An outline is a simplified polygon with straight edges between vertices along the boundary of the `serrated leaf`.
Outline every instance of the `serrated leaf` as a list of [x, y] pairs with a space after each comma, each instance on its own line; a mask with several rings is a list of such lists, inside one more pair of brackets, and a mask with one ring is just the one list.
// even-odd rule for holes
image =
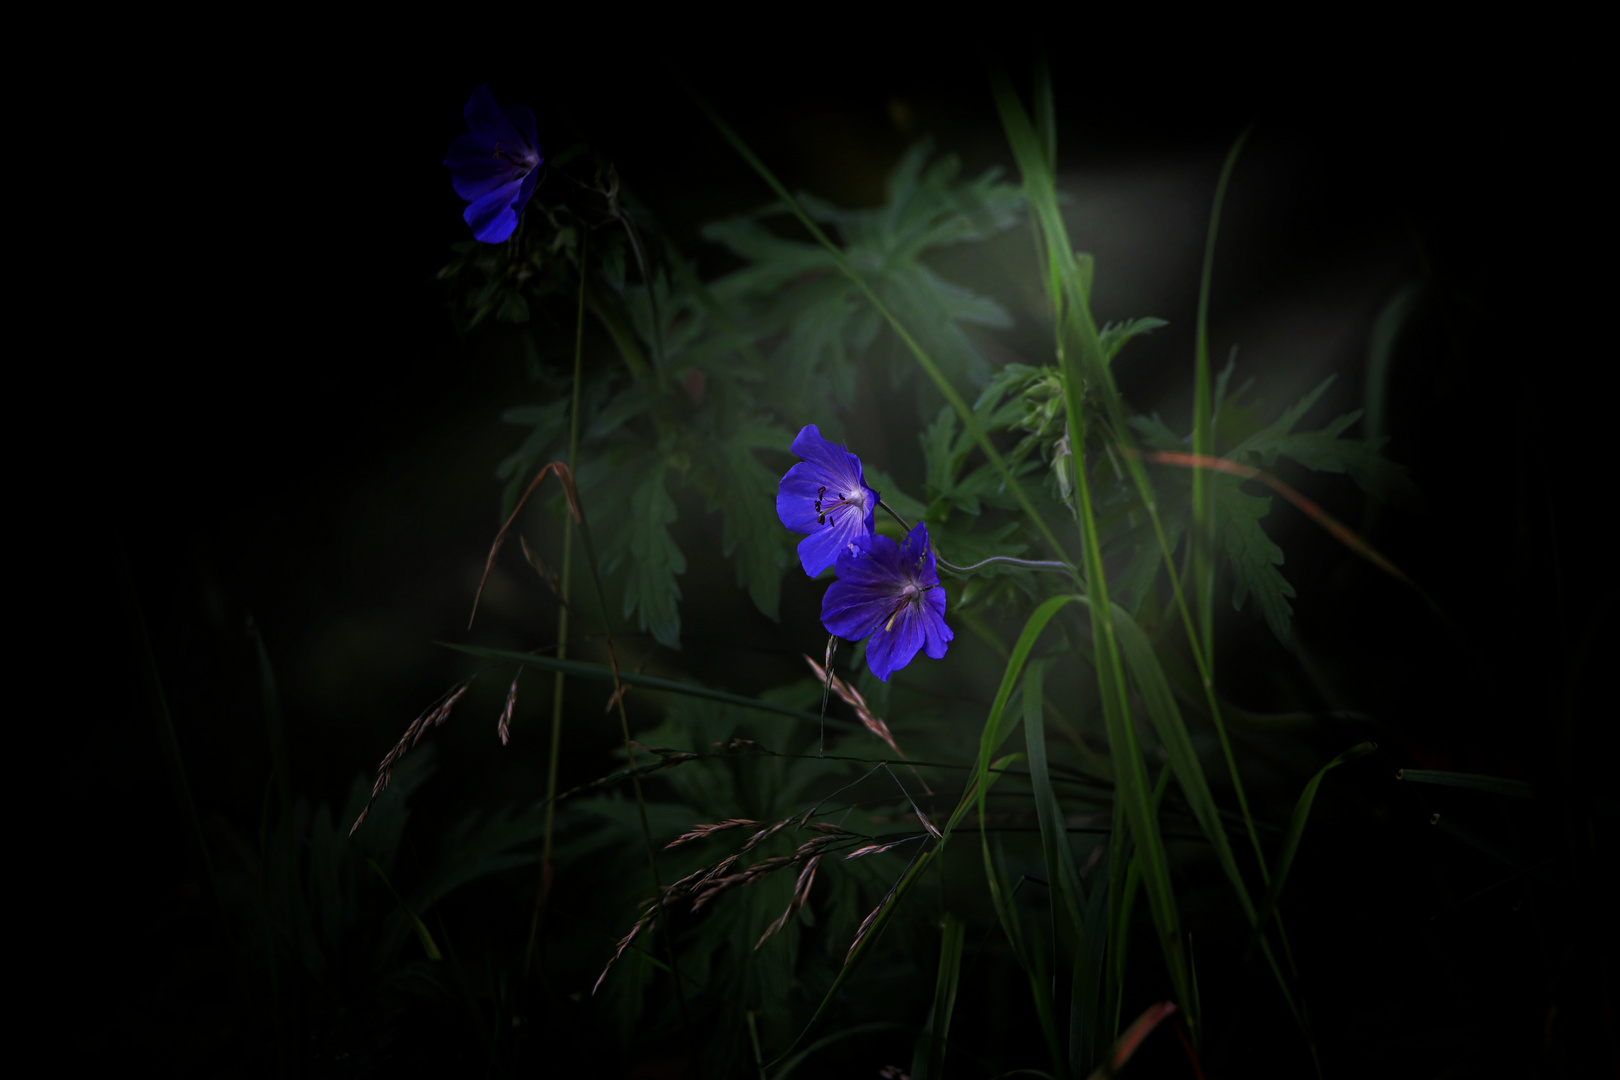
[[672, 649], [679, 649], [680, 618], [678, 608], [681, 592], [675, 578], [686, 571], [686, 561], [667, 528], [677, 520], [677, 508], [665, 489], [666, 458], [659, 453], [631, 490], [628, 504], [613, 516], [613, 523], [601, 543], [603, 570], [612, 573], [625, 566], [623, 612], [627, 618], [634, 614], [640, 629], [651, 633], [658, 642]]
[[1135, 337], [1168, 325], [1166, 320], [1153, 317], [1143, 317], [1116, 324], [1112, 323], [1105, 325], [1099, 333], [1099, 340], [1106, 358], [1111, 361], [1121, 350], [1128, 341]]
[[[1014, 223], [1022, 200], [1016, 187], [997, 184], [993, 172], [965, 184], [956, 179], [959, 163], [946, 157], [929, 164], [930, 147], [922, 143], [910, 149], [890, 177], [888, 204], [874, 210], [845, 210], [801, 196], [804, 211], [816, 220], [836, 227], [850, 262], [899, 318], [955, 375], [979, 382], [987, 376], [988, 365], [977, 346], [962, 330], [962, 325], [1008, 326], [1012, 318], [1000, 302], [944, 279], [918, 260], [930, 248], [989, 235]], [[729, 309], [737, 312], [755, 339], [783, 333], [772, 360], [788, 370], [785, 405], [802, 410], [810, 401], [832, 399], [847, 407], [853, 402], [854, 363], [872, 347], [883, 322], [823, 247], [776, 236], [762, 221], [789, 209], [779, 202], [752, 215], [706, 225], [705, 238], [728, 247], [751, 264], [713, 284], [712, 293]]]
[[956, 433], [956, 415], [949, 406], [944, 406], [919, 438], [924, 454], [926, 469], [925, 489], [935, 498], [946, 495], [955, 487], [952, 463], [952, 451]]
[[1247, 438], [1227, 454], [1235, 459], [1245, 454], [1259, 453], [1264, 446], [1289, 434], [1293, 428], [1315, 404], [1336, 378], [1331, 374], [1313, 390], [1283, 412], [1276, 421]]
[[1187, 444], [1166, 425], [1156, 412], [1151, 416], [1136, 416], [1131, 418], [1129, 424], [1138, 432], [1142, 442], [1152, 449], [1183, 452], [1187, 449]]
[[1323, 431], [1294, 433], [1265, 441], [1254, 448], [1265, 465], [1271, 465], [1278, 456], [1287, 457], [1315, 471], [1346, 473], [1366, 492], [1383, 500], [1402, 495], [1414, 495], [1416, 491], [1404, 468], [1379, 455], [1377, 446], [1364, 440], [1340, 438], [1338, 434], [1363, 415], [1358, 410], [1338, 418]]
[[779, 618], [781, 576], [788, 564], [787, 537], [774, 511], [778, 477], [761, 465], [749, 450], [753, 445], [785, 450], [792, 439], [785, 430], [764, 426], [741, 430], [725, 444], [718, 470], [722, 497], [717, 502], [723, 513], [722, 554], [733, 561], [739, 586], [745, 587], [756, 607], [774, 621]]
[[1241, 609], [1250, 593], [1254, 595], [1269, 626], [1280, 641], [1287, 641], [1293, 611], [1288, 600], [1297, 594], [1277, 568], [1284, 563], [1284, 553], [1261, 528], [1260, 521], [1269, 511], [1271, 498], [1245, 494], [1234, 484], [1223, 478], [1215, 484], [1217, 534], [1221, 546], [1231, 563], [1234, 575], [1233, 604], [1235, 609]]
[[568, 399], [561, 399], [551, 405], [518, 407], [505, 412], [502, 417], [503, 421], [517, 425], [527, 425], [533, 428], [519, 448], [500, 462], [495, 473], [497, 479], [508, 481], [503, 493], [502, 517], [509, 515], [516, 502], [522, 486], [528, 479], [534, 465], [544, 453], [547, 447], [566, 430], [569, 405]]

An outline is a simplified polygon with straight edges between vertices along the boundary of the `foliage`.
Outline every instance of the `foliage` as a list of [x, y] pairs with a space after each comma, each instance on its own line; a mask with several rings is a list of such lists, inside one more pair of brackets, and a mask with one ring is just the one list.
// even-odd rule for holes
[[[529, 536], [579, 537], [582, 563], [561, 573], [559, 637], [529, 652], [457, 645], [464, 654], [611, 686], [624, 743], [593, 783], [528, 809], [467, 816], [422, 867], [404, 874], [396, 859], [423, 754], [408, 758], [350, 846], [326, 811], [291, 808], [257, 854], [244, 842], [231, 894], [260, 947], [341, 1001], [432, 986], [446, 1001], [460, 993], [493, 1061], [523, 1060], [524, 1047], [612, 1043], [629, 1061], [671, 1056], [724, 1076], [907, 1062], [913, 1075], [1111, 1075], [1159, 1023], [1179, 1028], [1194, 1067], [1221, 1042], [1189, 927], [1248, 943], [1272, 1011], [1292, 1021], [1299, 1060], [1316, 1059], [1320, 1042], [1286, 920], [1285, 891], [1323, 778], [1373, 747], [1343, 739], [1312, 762], [1286, 796], [1253, 801], [1227, 724], [1245, 716], [1215, 689], [1215, 597], [1288, 644], [1303, 582], [1289, 580], [1271, 512], [1281, 496], [1381, 568], [1383, 557], [1274, 474], [1344, 474], [1374, 500], [1405, 497], [1412, 485], [1372, 439], [1353, 436], [1361, 410], [1313, 425], [1332, 379], [1276, 413], [1207, 362], [1207, 303], [1198, 310], [1192, 429], [1183, 432], [1124, 399], [1114, 373], [1165, 319], [1142, 315], [1100, 325], [1092, 310], [1094, 263], [1070, 242], [1057, 184], [1050, 88], [1038, 84], [1033, 113], [1003, 84], [996, 97], [1021, 182], [961, 177], [957, 160], [919, 142], [895, 166], [882, 206], [851, 211], [784, 188], [717, 116], [716, 125], [777, 193], [775, 203], [707, 225], [701, 235], [741, 265], [705, 282], [604, 159], [581, 147], [557, 156], [505, 244], [461, 244], [440, 275], [463, 333], [503, 323], [521, 335], [533, 394], [502, 417], [518, 431], [497, 470], [505, 515]], [[892, 474], [867, 463], [864, 479], [884, 500], [871, 550], [889, 553], [881, 595], [923, 609], [898, 539], [923, 537], [944, 576], [944, 613], [923, 613], [957, 638], [950, 654], [895, 668], [881, 642], [807, 656], [814, 676], [761, 687], [745, 673], [697, 680], [702, 651], [683, 641], [683, 614], [715, 599], [684, 576], [714, 550], [757, 612], [781, 622], [795, 539], [773, 510], [794, 432], [813, 422], [836, 441], [873, 431], [863, 413], [904, 434]], [[544, 862], [529, 945], [545, 962], [521, 968], [527, 1000], [444, 976], [449, 949], [428, 926], [455, 889], [536, 862]], [[1012, 316], [1002, 301], [947, 280], [935, 266], [942, 248], [983, 243], [1020, 225], [1032, 230], [1051, 353], [1012, 359]], [[552, 520], [520, 512], [536, 470], [566, 456], [578, 498], [548, 489]], [[1009, 1040], [962, 1018], [1017, 1002]], [[618, 642], [641, 633], [662, 647], [633, 670]], [[623, 699], [633, 686], [643, 720], [633, 735]], [[814, 627], [784, 627], [785, 640], [822, 640]], [[501, 1020], [534, 1024], [534, 1035], [506, 1033]], [[517, 971], [490, 958], [490, 982]]]

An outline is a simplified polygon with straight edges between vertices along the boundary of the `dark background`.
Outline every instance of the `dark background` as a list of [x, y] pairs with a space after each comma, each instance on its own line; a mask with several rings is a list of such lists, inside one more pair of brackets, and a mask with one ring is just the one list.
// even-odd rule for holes
[[[1594, 791], [1609, 790], [1592, 653], [1614, 586], [1601, 564], [1608, 497], [1592, 465], [1605, 430], [1596, 363], [1583, 335], [1595, 285], [1583, 240], [1602, 224], [1579, 81], [1531, 86], [1432, 49], [1335, 74], [1252, 54], [1227, 65], [1091, 65], [1054, 58], [1062, 174], [1082, 190], [1148, 174], [1189, 195], [1139, 210], [1185, 246], [1147, 293], [1108, 295], [1109, 265], [1099, 245], [1099, 319], [1156, 313], [1173, 321], [1119, 372], [1132, 403], [1184, 416], [1199, 249], [1221, 155], [1245, 123], [1258, 123], [1234, 180], [1215, 275], [1213, 350], [1261, 337], [1275, 297], [1292, 297], [1338, 335], [1322, 364], [1341, 372], [1335, 413], [1358, 405], [1366, 334], [1381, 304], [1406, 283], [1426, 281], [1425, 299], [1397, 354], [1388, 415], [1389, 455], [1411, 469], [1424, 503], [1380, 516], [1372, 539], [1430, 590], [1463, 630], [1447, 633], [1407, 592], [1346, 556], [1287, 508], [1272, 519], [1296, 585], [1300, 651], [1285, 653], [1255, 621], [1234, 620], [1230, 693], [1259, 707], [1354, 708], [1376, 719], [1380, 755], [1356, 777], [1330, 783], [1294, 888], [1311, 893], [1316, 938], [1357, 959], [1310, 988], [1328, 1040], [1407, 1062], [1442, 1061], [1470, 1044], [1528, 1063], [1595, 1060], [1601, 949], [1591, 871], [1612, 831], [1582, 832]], [[109, 356], [105, 458], [118, 469], [104, 556], [128, 565], [200, 812], [253, 827], [270, 770], [249, 619], [277, 669], [298, 793], [333, 802], [463, 668], [432, 640], [458, 640], [500, 507], [493, 467], [519, 440], [498, 414], [532, 395], [513, 336], [495, 328], [459, 340], [434, 273], [466, 231], [441, 161], [471, 87], [487, 79], [502, 102], [532, 105], [546, 147], [586, 138], [616, 161], [628, 187], [707, 274], [730, 265], [697, 237], [701, 222], [768, 201], [768, 193], [703, 121], [669, 73], [691, 80], [789, 185], [846, 205], [874, 205], [897, 157], [920, 134], [964, 158], [966, 173], [1008, 165], [984, 75], [995, 56], [903, 48], [661, 58], [594, 44], [583, 51], [432, 64], [335, 56], [163, 76], [127, 89], [137, 102], [191, 101], [162, 138], [204, 164], [151, 185], [124, 227], [129, 339]], [[133, 658], [94, 673], [94, 706], [63, 782], [100, 837], [95, 875], [124, 884], [121, 945], [89, 942], [108, 973], [90, 1040], [104, 1052], [162, 1056], [198, 1034], [187, 1008], [216, 977], [197, 949], [196, 889]], [[1454, 891], [1501, 877], [1479, 852], [1440, 843], [1426, 821], [1445, 799], [1389, 790], [1395, 767], [1447, 768], [1526, 778], [1552, 794], [1508, 840], [1547, 851], [1568, 888], [1522, 919], [1520, 886], [1468, 908]], [[534, 799], [544, 786], [539, 714], [504, 751], [489, 733], [502, 688], [486, 687], [441, 739], [441, 771], [420, 797], [424, 829], [481, 800]], [[1353, 525], [1364, 517], [1353, 488], [1328, 482], [1306, 490]], [[1022, 46], [999, 57], [1022, 87], [1030, 69]], [[1434, 1046], [1421, 1041], [1440, 1029], [1464, 1034]]]

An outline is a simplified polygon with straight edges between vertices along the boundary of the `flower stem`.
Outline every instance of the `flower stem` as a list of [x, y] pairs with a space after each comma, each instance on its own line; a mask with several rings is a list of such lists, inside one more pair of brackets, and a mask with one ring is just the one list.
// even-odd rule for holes
[[[551, 860], [558, 775], [565, 675], [560, 670], [555, 673], [547, 781], [547, 803], [541, 863], [541, 878], [535, 899], [529, 939], [525, 951], [524, 969], [526, 977], [532, 968], [552, 879]], [[582, 349], [585, 306], [585, 271], [588, 234], [582, 232], [579, 262], [580, 281], [577, 317], [568, 460], [570, 473], [576, 469], [579, 439], [582, 387]], [[573, 536], [573, 522], [565, 518], [564, 542], [559, 586], [560, 606], [558, 617], [557, 653], [558, 659], [566, 659], [569, 621], [569, 601]]]
[[[936, 542], [935, 555], [937, 564], [954, 573], [961, 574], [992, 564], [1007, 564], [1026, 569], [1051, 571], [1072, 576], [1074, 571], [1070, 565], [1064, 562], [1048, 560], [1028, 560], [1005, 556], [994, 556], [966, 566], [958, 566], [947, 561], [939, 554]], [[888, 504], [879, 499], [879, 506], [890, 514], [907, 533], [911, 532], [911, 526]]]

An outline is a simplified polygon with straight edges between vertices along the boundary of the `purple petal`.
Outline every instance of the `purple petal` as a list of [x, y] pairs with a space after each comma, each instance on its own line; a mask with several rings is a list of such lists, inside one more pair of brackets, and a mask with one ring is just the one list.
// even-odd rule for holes
[[794, 532], [811, 533], [823, 529], [824, 525], [819, 522], [815, 504], [819, 489], [827, 486], [827, 478], [817, 466], [807, 462], [800, 462], [791, 467], [780, 483], [776, 504], [779, 517], [783, 525]]
[[877, 678], [886, 682], [891, 674], [908, 664], [923, 645], [926, 637], [924, 626], [926, 620], [920, 605], [909, 604], [899, 614], [876, 629], [868, 642], [866, 655], [868, 667]]
[[[816, 577], [826, 569], [835, 565], [841, 555], [845, 553], [853, 539], [850, 528], [819, 527], [799, 543], [797, 550], [805, 573], [811, 577]], [[850, 518], [848, 522], [853, 523], [857, 520]]]
[[534, 113], [526, 106], [510, 106], [503, 110], [505, 117], [536, 159], [535, 165], [539, 165], [538, 143]]
[[931, 658], [938, 659], [944, 657], [948, 642], [954, 639], [954, 633], [944, 621], [945, 595], [943, 588], [934, 588], [927, 594], [920, 616], [926, 636], [923, 647], [925, 654]]
[[501, 109], [485, 83], [474, 90], [464, 110], [464, 118], [470, 132], [489, 136], [514, 148], [523, 143], [523, 137], [506, 112]]
[[900, 563], [908, 567], [908, 575], [919, 585], [930, 586], [939, 584], [935, 557], [924, 522], [919, 522], [906, 537], [900, 547]]
[[485, 135], [469, 134], [459, 137], [448, 151], [444, 163], [451, 170], [453, 186], [460, 197], [475, 203], [494, 189], [523, 179], [524, 174], [509, 161], [496, 156], [494, 140]]
[[518, 196], [513, 205], [514, 216], [520, 216], [530, 199], [536, 185], [539, 174], [537, 169], [531, 171], [523, 178]]
[[493, 190], [477, 201], [470, 204], [464, 213], [464, 219], [472, 229], [476, 239], [486, 243], [499, 243], [505, 241], [516, 228], [517, 216], [512, 209], [512, 204], [520, 192], [521, 184], [515, 181]]
[[824, 596], [821, 619], [828, 631], [847, 640], [861, 640], [894, 615], [898, 602], [895, 592], [891, 588], [878, 589], [852, 584], [841, 579], [831, 585]]
[[810, 535], [798, 545], [801, 564], [812, 578], [836, 563], [852, 542], [859, 542], [872, 535], [878, 494], [865, 485], [858, 457], [822, 437], [816, 425], [806, 425], [795, 438], [791, 449], [805, 459], [791, 467], [778, 486], [777, 514], [786, 528]]
[[898, 592], [907, 582], [902, 570], [903, 565], [900, 560], [901, 547], [893, 540], [881, 534], [874, 533], [855, 542], [854, 548], [840, 558], [837, 568], [839, 580], [868, 587], [882, 587]]
[[792, 452], [806, 461], [818, 467], [842, 489], [849, 490], [865, 486], [859, 459], [842, 446], [830, 442], [822, 437], [816, 425], [807, 425], [796, 436], [791, 446]]

